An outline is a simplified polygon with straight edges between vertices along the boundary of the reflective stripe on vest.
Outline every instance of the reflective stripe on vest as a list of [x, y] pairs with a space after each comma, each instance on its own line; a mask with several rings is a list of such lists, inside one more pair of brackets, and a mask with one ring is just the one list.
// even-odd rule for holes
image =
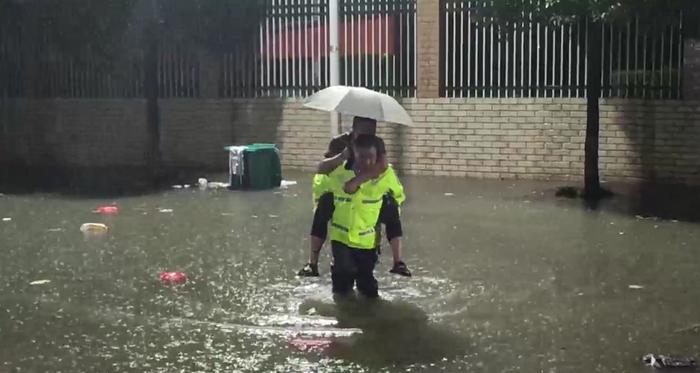
[[[344, 232], [350, 232], [349, 228], [333, 222], [331, 222], [332, 227], [333, 227], [340, 230]], [[376, 232], [375, 227], [362, 231], [357, 234], [360, 236], [364, 236], [368, 234], [371, 234]]]

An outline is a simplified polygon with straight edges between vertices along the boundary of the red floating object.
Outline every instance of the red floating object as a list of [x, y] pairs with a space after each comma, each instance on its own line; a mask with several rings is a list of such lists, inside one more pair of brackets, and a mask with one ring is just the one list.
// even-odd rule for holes
[[160, 275], [160, 280], [165, 283], [172, 284], [181, 284], [186, 282], [187, 280], [187, 275], [183, 272], [161, 272]]
[[303, 352], [323, 352], [330, 348], [332, 344], [332, 340], [328, 339], [311, 339], [299, 338], [295, 338], [289, 341], [289, 345]]
[[99, 214], [106, 215], [117, 215], [119, 212], [119, 208], [116, 206], [112, 205], [108, 205], [106, 206], [101, 206], [97, 208], [94, 212]]

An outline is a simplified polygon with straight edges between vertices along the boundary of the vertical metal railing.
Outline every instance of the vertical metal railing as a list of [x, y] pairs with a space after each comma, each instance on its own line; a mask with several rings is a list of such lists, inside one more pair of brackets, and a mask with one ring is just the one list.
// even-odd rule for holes
[[[523, 22], [515, 25], [501, 25], [478, 10], [491, 4], [482, 0], [443, 0], [441, 4], [443, 35], [441, 49], [443, 95], [447, 97], [585, 97], [588, 63], [586, 53], [588, 47], [587, 28], [592, 24], [585, 19], [575, 23], [541, 23], [531, 20], [531, 15], [522, 14]], [[606, 97], [680, 99], [683, 40], [681, 18], [679, 13], [677, 22], [653, 34], [640, 28], [638, 18], [622, 24], [602, 24], [601, 57], [601, 96]]]

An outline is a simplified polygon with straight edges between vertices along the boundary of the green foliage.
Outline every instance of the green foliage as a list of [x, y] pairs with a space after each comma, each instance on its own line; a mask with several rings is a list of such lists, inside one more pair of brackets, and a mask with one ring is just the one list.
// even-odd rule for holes
[[574, 22], [585, 16], [595, 22], [600, 21], [624, 24], [638, 16], [641, 25], [651, 31], [655, 28], [663, 28], [677, 21], [678, 14], [681, 10], [690, 14], [697, 14], [700, 6], [700, 1], [696, 0], [494, 0], [493, 2], [479, 8], [478, 12], [485, 18], [504, 25], [510, 25], [525, 22], [531, 19], [543, 22], [561, 23]]

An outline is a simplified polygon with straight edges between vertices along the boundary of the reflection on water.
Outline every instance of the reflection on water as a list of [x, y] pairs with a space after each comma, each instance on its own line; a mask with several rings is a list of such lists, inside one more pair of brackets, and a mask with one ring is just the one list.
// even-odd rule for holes
[[337, 327], [345, 329], [352, 328], [360, 331], [349, 338], [335, 337], [327, 352], [332, 357], [362, 364], [368, 366], [388, 366], [392, 365], [405, 366], [421, 363], [428, 364], [464, 355], [469, 346], [466, 339], [445, 326], [429, 322], [427, 314], [415, 305], [404, 301], [370, 300], [360, 297], [352, 296], [335, 299], [335, 304], [308, 302], [301, 305], [300, 312], [304, 313], [312, 310], [337, 319]]
[[[218, 190], [170, 190], [149, 195], [100, 200], [47, 194], [1, 195], [0, 227], [0, 371], [108, 372], [112, 371], [155, 372], [395, 371], [546, 372], [644, 372], [639, 357], [648, 352], [700, 356], [698, 337], [700, 319], [698, 255], [699, 225], [621, 214], [622, 209], [586, 211], [575, 201], [558, 201], [543, 197], [540, 184], [405, 178], [410, 200], [403, 210], [406, 235], [406, 260], [415, 273], [410, 279], [389, 274], [390, 258], [385, 254], [376, 270], [382, 300], [372, 302], [357, 297], [336, 302], [331, 295], [327, 248], [322, 255], [321, 278], [301, 279], [293, 275], [305, 259], [311, 210], [308, 175], [286, 175], [300, 181], [300, 185], [277, 191], [241, 193]], [[161, 271], [186, 271], [189, 281], [183, 286], [163, 286], [157, 277]], [[87, 221], [109, 225], [109, 233], [84, 237], [78, 228]], [[93, 208], [113, 201], [120, 206], [120, 215], [107, 217], [92, 214]], [[300, 348], [313, 343], [321, 345], [315, 349]]]

